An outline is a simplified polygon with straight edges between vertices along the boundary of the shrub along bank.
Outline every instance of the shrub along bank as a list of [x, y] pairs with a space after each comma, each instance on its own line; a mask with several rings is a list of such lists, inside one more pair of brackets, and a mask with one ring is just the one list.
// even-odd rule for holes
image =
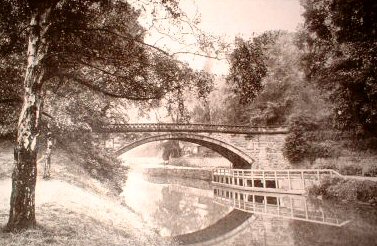
[[366, 180], [345, 179], [341, 178], [328, 178], [321, 181], [320, 185], [315, 185], [309, 189], [309, 195], [320, 196], [326, 199], [332, 199], [339, 200], [347, 202], [358, 202], [367, 203], [374, 206], [377, 206], [377, 182]]
[[310, 115], [302, 115], [291, 119], [290, 132], [286, 139], [283, 151], [285, 156], [290, 162], [294, 166], [298, 168], [306, 168], [333, 169], [344, 175], [352, 175], [373, 177], [377, 176], [377, 140], [373, 137], [369, 137], [359, 138], [349, 132], [342, 132], [334, 128], [328, 118], [320, 119]]

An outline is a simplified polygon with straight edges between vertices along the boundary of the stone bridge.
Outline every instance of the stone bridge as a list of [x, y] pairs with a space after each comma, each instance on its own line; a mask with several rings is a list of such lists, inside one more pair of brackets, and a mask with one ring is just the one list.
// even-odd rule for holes
[[149, 142], [169, 140], [179, 140], [194, 143], [208, 148], [218, 153], [229, 160], [233, 164], [233, 168], [264, 168], [283, 168], [288, 166], [288, 162], [283, 156], [283, 147], [288, 130], [284, 127], [262, 127], [240, 126], [197, 124], [171, 124], [115, 124], [99, 127], [93, 130], [94, 136], [97, 140], [96, 142], [99, 146], [111, 151], [116, 155], [120, 155], [136, 147]]

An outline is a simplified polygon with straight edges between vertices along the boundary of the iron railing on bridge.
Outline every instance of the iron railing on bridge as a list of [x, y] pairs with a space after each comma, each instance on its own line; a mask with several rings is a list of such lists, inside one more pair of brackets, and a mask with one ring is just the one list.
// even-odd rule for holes
[[103, 132], [189, 132], [226, 133], [253, 134], [272, 134], [287, 133], [288, 129], [286, 126], [268, 127], [251, 126], [239, 125], [222, 125], [200, 124], [186, 124], [164, 123], [142, 123], [138, 124], [112, 124], [98, 127], [94, 128], [94, 131]]

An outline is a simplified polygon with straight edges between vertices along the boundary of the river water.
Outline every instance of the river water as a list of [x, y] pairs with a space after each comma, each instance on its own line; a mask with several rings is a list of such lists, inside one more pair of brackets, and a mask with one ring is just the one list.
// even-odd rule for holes
[[353, 205], [327, 202], [317, 199], [310, 199], [303, 196], [283, 195], [268, 193], [256, 193], [229, 189], [213, 185], [209, 182], [199, 180], [168, 177], [152, 177], [144, 174], [144, 167], [157, 167], [157, 160], [143, 159], [143, 165], [132, 165], [122, 194], [125, 204], [141, 216], [145, 222], [163, 237], [170, 237], [186, 245], [230, 245], [234, 246], [253, 245], [377, 245], [377, 209], [364, 205]]

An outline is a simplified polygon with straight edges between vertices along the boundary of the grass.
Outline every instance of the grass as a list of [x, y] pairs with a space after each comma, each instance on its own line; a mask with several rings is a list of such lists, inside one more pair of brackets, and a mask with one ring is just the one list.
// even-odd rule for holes
[[[55, 150], [52, 159], [51, 180], [42, 180], [41, 166], [39, 166], [36, 193], [36, 216], [38, 226], [34, 229], [15, 234], [0, 232], [0, 245], [24, 246], [61, 245], [67, 246], [80, 245], [105, 245], [109, 246], [116, 245], [172, 245], [171, 241], [161, 238], [150, 228], [145, 225], [140, 217], [129, 209], [121, 204], [121, 200], [116, 196], [117, 192], [112, 182], [106, 183], [106, 179], [98, 179], [91, 174], [89, 170], [82, 166], [82, 162], [78, 161], [74, 155], [62, 150]], [[0, 227], [5, 225], [8, 219], [9, 201], [11, 190], [11, 172], [13, 164], [13, 148], [11, 142], [0, 142]]]
[[[153, 236], [149, 236], [144, 232], [137, 232], [141, 235], [135, 235], [135, 231], [124, 226], [114, 225], [110, 219], [105, 220], [82, 213], [75, 212], [63, 206], [59, 206], [55, 204], [47, 204], [38, 208], [37, 216], [39, 221], [39, 224], [36, 229], [25, 231], [19, 234], [7, 233], [0, 233], [0, 245], [24, 246], [45, 245], [67, 246], [80, 245], [91, 245], [95, 246], [110, 245], [165, 245], [170, 244], [159, 239], [154, 239]], [[0, 221], [5, 220], [4, 216], [1, 216]]]
[[1, 141], [0, 139], [0, 180], [6, 178], [11, 177], [12, 170], [13, 166], [13, 160], [14, 162], [13, 156], [13, 152], [12, 143], [9, 141]]
[[5, 233], [0, 234], [0, 242], [6, 245], [78, 245], [82, 245], [86, 244], [91, 245], [103, 245], [108, 242], [111, 245], [123, 244], [128, 245], [137, 243], [130, 238], [130, 234], [125, 231], [119, 231], [115, 230], [105, 223], [83, 214], [73, 212], [65, 208], [54, 205], [55, 206], [43, 206], [38, 209], [39, 226], [36, 229], [25, 231], [19, 234]]
[[333, 169], [344, 175], [366, 176], [369, 177], [377, 177], [377, 157], [376, 155], [364, 156], [347, 156], [336, 158], [321, 158], [316, 160], [312, 168], [325, 169]]

